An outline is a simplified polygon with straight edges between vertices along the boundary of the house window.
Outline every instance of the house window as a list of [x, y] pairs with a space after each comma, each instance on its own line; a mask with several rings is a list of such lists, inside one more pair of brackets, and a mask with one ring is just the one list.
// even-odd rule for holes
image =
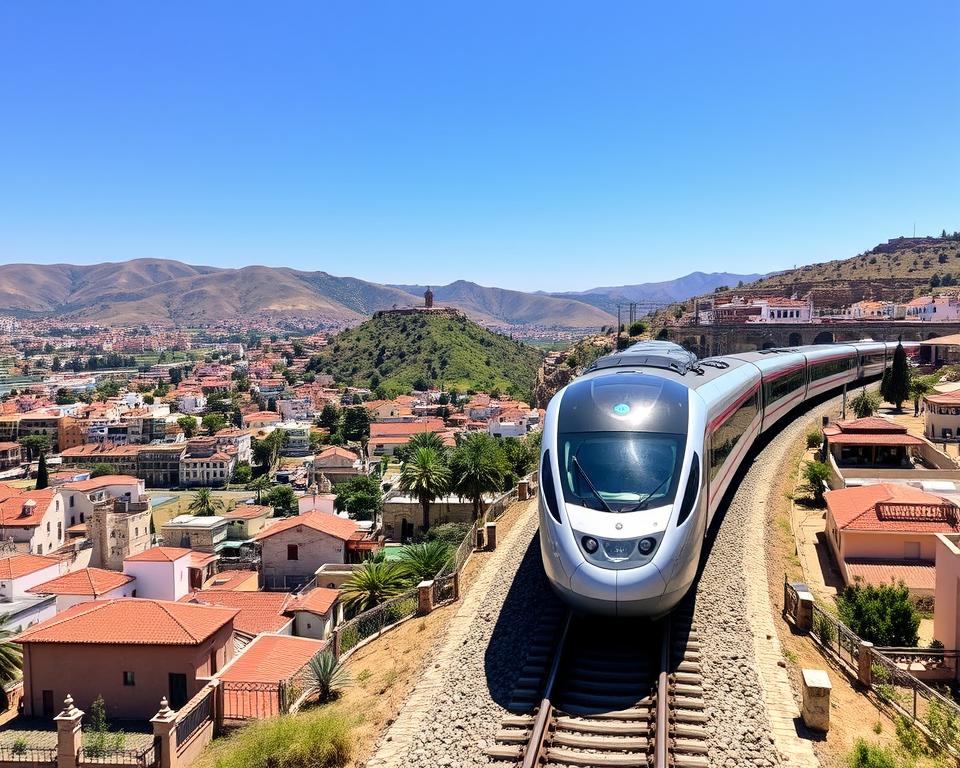
[[46, 524], [46, 532], [49, 534], [51, 530], [51, 525], [49, 521]]
[[85, 522], [85, 515], [86, 514], [82, 513], [80, 515], [80, 522], [83, 523]]
[[123, 686], [135, 686], [135, 679], [134, 672], [130, 671], [123, 671]]
[[295, 561], [299, 560], [298, 551], [298, 544], [287, 544], [287, 561]]
[[75, 500], [73, 496], [71, 496], [69, 500], [69, 506], [72, 508], [74, 505]]

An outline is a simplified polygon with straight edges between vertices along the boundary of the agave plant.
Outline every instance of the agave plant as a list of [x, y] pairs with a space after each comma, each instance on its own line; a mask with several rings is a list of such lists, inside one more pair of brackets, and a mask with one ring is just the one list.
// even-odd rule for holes
[[437, 539], [415, 544], [407, 545], [401, 549], [398, 561], [399, 567], [406, 576], [415, 583], [425, 580], [433, 579], [447, 563], [450, 557], [452, 548], [447, 542]]
[[342, 594], [347, 607], [361, 611], [367, 610], [402, 592], [408, 583], [407, 577], [397, 563], [386, 561], [379, 562], [368, 560], [361, 565], [342, 586]]
[[308, 663], [307, 674], [308, 694], [315, 694], [320, 702], [327, 702], [336, 697], [341, 689], [348, 687], [351, 683], [351, 678], [347, 671], [334, 657], [329, 651], [325, 650], [314, 655]]

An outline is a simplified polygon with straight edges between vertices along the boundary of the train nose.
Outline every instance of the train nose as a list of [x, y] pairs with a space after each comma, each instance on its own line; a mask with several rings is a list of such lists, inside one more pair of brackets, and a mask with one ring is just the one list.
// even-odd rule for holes
[[573, 602], [592, 612], [613, 615], [630, 615], [647, 610], [653, 611], [658, 607], [666, 589], [666, 584], [658, 568], [651, 563], [643, 567], [620, 570], [600, 568], [584, 562], [577, 568], [570, 581], [571, 594], [576, 596]]

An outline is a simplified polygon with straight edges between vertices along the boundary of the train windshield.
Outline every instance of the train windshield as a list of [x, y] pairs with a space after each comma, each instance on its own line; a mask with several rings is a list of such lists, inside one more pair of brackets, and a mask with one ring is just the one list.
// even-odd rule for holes
[[569, 503], [614, 513], [629, 512], [672, 503], [675, 496], [684, 452], [685, 436], [667, 433], [605, 432], [560, 433], [558, 440], [561, 475], [565, 500]]

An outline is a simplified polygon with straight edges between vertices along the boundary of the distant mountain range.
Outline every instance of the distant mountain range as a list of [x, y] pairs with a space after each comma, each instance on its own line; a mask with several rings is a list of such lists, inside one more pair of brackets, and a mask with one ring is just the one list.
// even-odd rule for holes
[[[17, 264], [0, 265], [0, 311], [22, 315], [59, 316], [66, 320], [118, 325], [150, 323], [185, 326], [212, 325], [252, 316], [303, 323], [338, 324], [359, 322], [381, 308], [421, 304], [425, 285], [384, 285], [348, 277], [277, 267], [250, 266], [238, 270], [189, 265], [174, 260], [137, 259], [129, 261], [82, 266]], [[531, 293], [481, 286], [464, 280], [433, 288], [436, 303], [461, 309], [473, 319], [483, 324], [583, 329], [611, 324], [616, 318], [616, 303], [643, 302], [645, 310], [710, 291], [719, 286], [751, 281], [760, 276], [697, 272], [672, 281], [595, 289], [573, 293]]]

